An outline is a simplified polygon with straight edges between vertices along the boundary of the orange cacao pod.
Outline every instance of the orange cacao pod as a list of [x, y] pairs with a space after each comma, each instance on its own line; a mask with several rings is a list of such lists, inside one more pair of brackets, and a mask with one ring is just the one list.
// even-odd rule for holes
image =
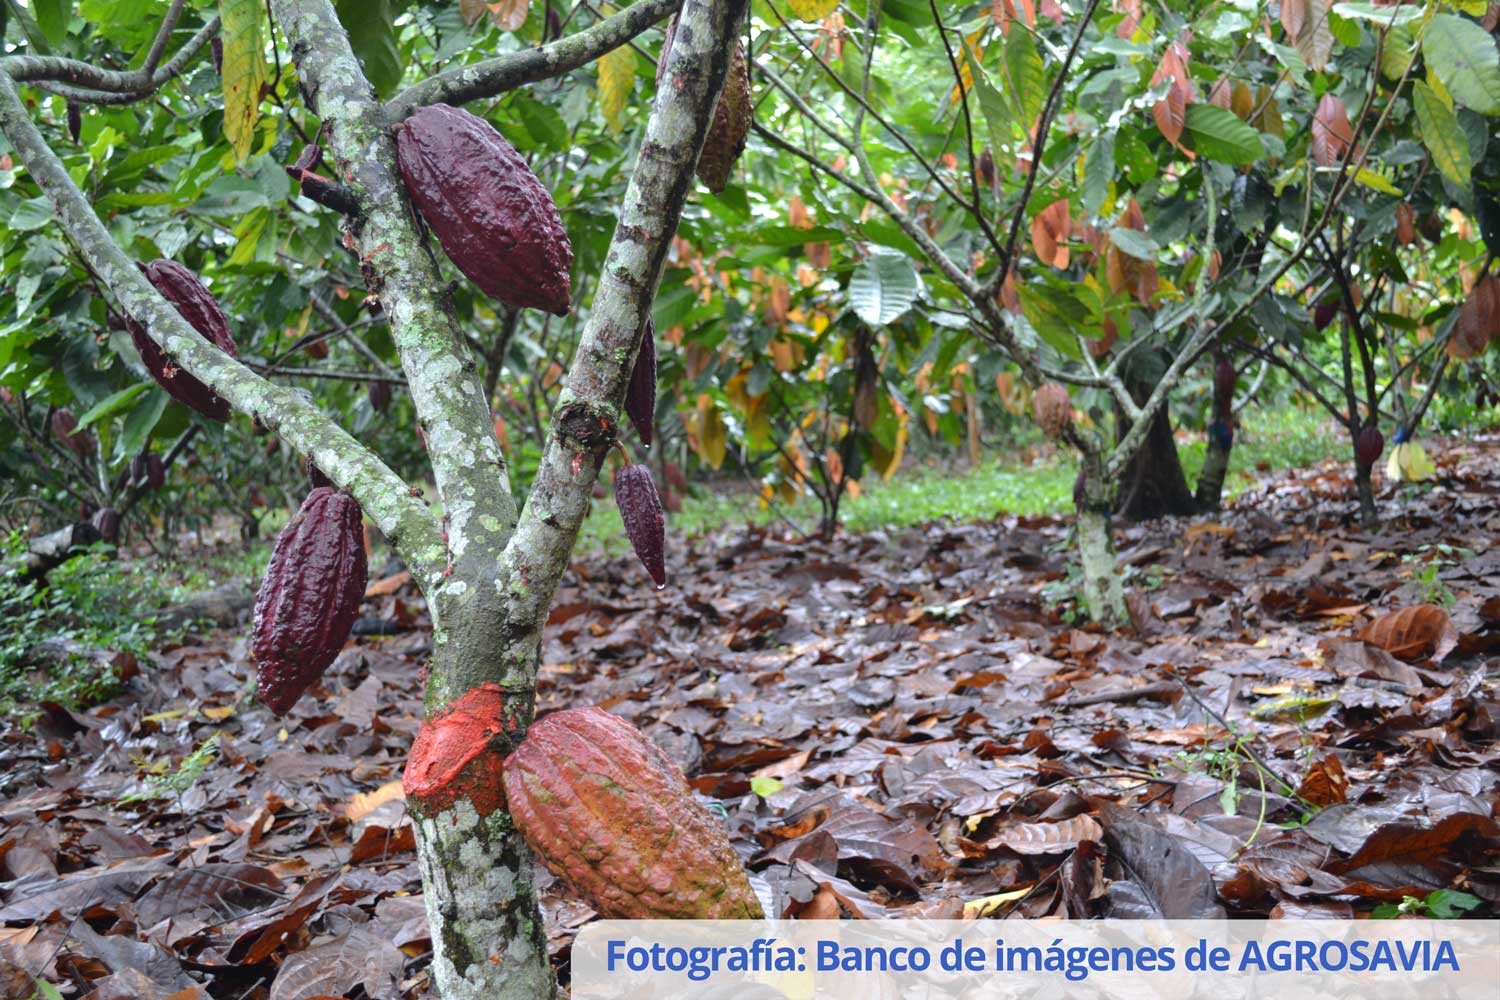
[[680, 769], [633, 725], [596, 707], [555, 712], [533, 723], [521, 743], [503, 763], [502, 778], [509, 813], [538, 858], [603, 917], [618, 919], [756, 919], [764, 915], [740, 862], [718, 820], [696, 801]]

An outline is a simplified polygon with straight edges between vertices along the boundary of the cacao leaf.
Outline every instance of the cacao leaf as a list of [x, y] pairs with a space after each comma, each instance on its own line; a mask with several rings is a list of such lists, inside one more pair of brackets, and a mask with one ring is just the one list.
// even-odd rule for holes
[[241, 162], [245, 161], [254, 143], [263, 83], [267, 80], [262, 29], [263, 6], [260, 0], [220, 0], [221, 36], [224, 44], [224, 59], [222, 75], [224, 102], [223, 131]]
[[1064, 269], [1069, 266], [1070, 253], [1066, 241], [1071, 231], [1070, 207], [1067, 199], [1059, 199], [1040, 211], [1032, 220], [1031, 231], [1034, 249], [1039, 260], [1044, 264]]
[[883, 327], [900, 319], [913, 305], [919, 296], [921, 284], [909, 258], [903, 255], [884, 253], [876, 253], [867, 258], [855, 271], [850, 280], [848, 293], [850, 304], [862, 321], [873, 327]]
[[1212, 160], [1232, 165], [1247, 165], [1264, 156], [1264, 148], [1258, 135], [1254, 130], [1231, 111], [1210, 105], [1195, 104], [1187, 107], [1184, 125], [1194, 151]]
[[1329, 17], [1330, 0], [1285, 0], [1282, 5], [1282, 24], [1286, 31], [1287, 37], [1309, 68], [1319, 72], [1327, 66], [1332, 49], [1333, 39]]
[[1311, 144], [1314, 159], [1317, 164], [1324, 167], [1337, 167], [1354, 139], [1345, 103], [1333, 94], [1325, 94], [1321, 99], [1313, 119]]
[[1422, 52], [1427, 65], [1459, 104], [1483, 114], [1500, 114], [1500, 52], [1496, 48], [1494, 39], [1477, 24], [1455, 14], [1437, 14], [1432, 19], [1423, 35]]
[[485, 4], [490, 14], [492, 23], [502, 31], [513, 32], [519, 31], [524, 25], [527, 19], [531, 0], [496, 0]]
[[795, 16], [799, 19], [805, 21], [815, 21], [823, 19], [831, 14], [837, 9], [839, 0], [788, 0], [788, 5]]
[[1401, 661], [1414, 662], [1430, 659], [1441, 660], [1457, 644], [1457, 634], [1446, 611], [1437, 605], [1422, 604], [1401, 609], [1377, 618], [1357, 634], [1354, 638], [1384, 650]]
[[1467, 137], [1460, 127], [1450, 99], [1419, 79], [1412, 84], [1412, 101], [1423, 140], [1440, 172], [1450, 181], [1462, 187], [1468, 187], [1471, 178], [1472, 164], [1471, 151]]
[[599, 100], [601, 112], [612, 134], [619, 135], [623, 126], [624, 112], [635, 85], [635, 54], [627, 45], [612, 50], [597, 60]]

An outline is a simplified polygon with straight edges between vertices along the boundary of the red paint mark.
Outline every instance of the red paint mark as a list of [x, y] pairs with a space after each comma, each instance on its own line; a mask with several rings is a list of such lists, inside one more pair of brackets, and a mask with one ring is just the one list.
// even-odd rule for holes
[[572, 475], [575, 479], [579, 475], [582, 467], [582, 453], [575, 453], [571, 461], [571, 469]]
[[440, 714], [423, 723], [413, 743], [403, 777], [403, 789], [408, 800], [417, 803], [427, 815], [434, 815], [462, 799], [469, 801], [481, 816], [486, 816], [504, 807], [501, 767], [510, 742], [503, 738], [508, 729], [504, 714], [505, 695], [497, 683], [486, 683], [465, 693]]

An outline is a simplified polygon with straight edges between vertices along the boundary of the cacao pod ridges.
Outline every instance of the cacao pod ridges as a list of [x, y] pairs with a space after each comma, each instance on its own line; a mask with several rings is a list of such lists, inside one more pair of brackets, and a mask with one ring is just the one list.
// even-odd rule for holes
[[481, 816], [488, 816], [503, 806], [502, 764], [512, 745], [513, 727], [506, 721], [504, 692], [496, 683], [485, 683], [461, 695], [440, 713], [423, 722], [412, 745], [403, 776], [403, 791], [408, 802], [430, 817], [452, 806], [458, 800], [468, 801]]
[[615, 919], [760, 919], [764, 912], [719, 821], [696, 800], [681, 771], [660, 749], [628, 722], [594, 707], [556, 712], [533, 723], [519, 747], [506, 760], [502, 771], [507, 806], [514, 822], [540, 860], [603, 917]]
[[327, 487], [314, 488], [278, 538], [255, 602], [252, 647], [257, 664], [258, 694], [277, 716], [285, 714], [337, 656], [353, 627], [367, 583], [367, 564], [361, 510], [352, 497]]
[[[224, 314], [208, 289], [186, 268], [172, 260], [160, 259], [143, 267], [145, 277], [157, 290], [198, 333], [231, 357], [237, 357], [237, 349]], [[126, 317], [127, 328], [146, 368], [158, 384], [173, 398], [206, 417], [219, 422], [228, 421], [230, 406], [200, 380], [183, 370], [148, 336], [144, 327], [132, 318]]]
[[1070, 397], [1066, 388], [1058, 383], [1051, 382], [1038, 386], [1033, 399], [1033, 416], [1037, 423], [1048, 438], [1055, 440], [1061, 437], [1073, 421], [1073, 411]]
[[664, 515], [662, 505], [648, 466], [641, 464], [629, 464], [616, 469], [613, 479], [615, 499], [627, 534], [637, 555], [658, 589], [664, 588], [666, 583], [664, 559]]
[[422, 108], [396, 127], [398, 163], [408, 195], [454, 265], [486, 294], [512, 306], [540, 308], [561, 316], [569, 313], [572, 248], [554, 200], [517, 151], [490, 123], [462, 109], [436, 104]]

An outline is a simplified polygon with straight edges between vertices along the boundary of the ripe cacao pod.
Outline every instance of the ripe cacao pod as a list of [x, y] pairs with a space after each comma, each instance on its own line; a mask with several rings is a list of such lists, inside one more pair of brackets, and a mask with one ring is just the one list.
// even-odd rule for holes
[[984, 148], [978, 160], [978, 171], [981, 179], [985, 186], [993, 188], [996, 180], [996, 166], [992, 151], [988, 148]]
[[120, 525], [120, 515], [113, 507], [104, 507], [94, 513], [90, 521], [98, 531], [101, 538], [109, 542], [114, 542], [117, 538]]
[[633, 725], [596, 707], [555, 712], [533, 723], [521, 743], [504, 761], [502, 778], [509, 814], [539, 859], [603, 917], [615, 919], [759, 919], [764, 912], [718, 820], [696, 801], [680, 769]]
[[75, 144], [79, 142], [82, 124], [82, 115], [81, 108], [77, 102], [68, 101], [66, 105], [67, 124], [70, 137]]
[[368, 400], [374, 412], [382, 412], [386, 410], [391, 402], [392, 394], [391, 386], [387, 381], [369, 381], [366, 386]]
[[653, 441], [657, 383], [657, 369], [654, 320], [648, 316], [642, 335], [642, 339], [627, 389], [625, 410], [645, 446], [649, 447]]
[[1337, 303], [1330, 300], [1317, 303], [1313, 311], [1313, 324], [1315, 330], [1321, 330], [1327, 327], [1333, 320], [1337, 311]]
[[1384, 442], [1383, 435], [1375, 425], [1367, 425], [1360, 432], [1356, 440], [1356, 460], [1359, 466], [1366, 470], [1373, 468], [1383, 452]]
[[1438, 211], [1429, 211], [1418, 218], [1417, 225], [1418, 230], [1427, 241], [1433, 244], [1440, 243], [1444, 237], [1445, 227], [1443, 216]]
[[77, 431], [78, 421], [71, 411], [66, 409], [60, 409], [53, 412], [50, 419], [50, 429], [60, 443], [85, 459], [94, 452], [94, 437], [88, 430]]
[[[753, 120], [753, 107], [747, 61], [742, 42], [737, 42], [697, 165], [697, 175], [708, 189], [717, 194], [723, 191], [746, 144]], [[666, 26], [666, 36], [657, 67], [657, 85], [661, 85], [668, 57], [675, 37], [677, 18], [674, 14]]]
[[147, 453], [143, 452], [133, 458], [129, 466], [128, 482], [134, 487], [141, 488], [145, 486], [147, 481]]
[[360, 508], [352, 498], [329, 487], [314, 488], [277, 539], [255, 602], [252, 646], [257, 664], [258, 694], [277, 716], [285, 714], [337, 655], [351, 631], [366, 587], [367, 569]]
[[152, 452], [147, 455], [146, 462], [146, 482], [151, 491], [158, 491], [165, 486], [165, 471], [164, 462], [160, 455]]
[[642, 464], [631, 464], [620, 467], [614, 474], [613, 483], [615, 498], [626, 532], [638, 557], [659, 589], [665, 587], [666, 577], [664, 563], [664, 516], [660, 499], [648, 467]]
[[1033, 401], [1033, 417], [1049, 439], [1058, 439], [1072, 422], [1073, 417], [1071, 400], [1065, 387], [1055, 382], [1048, 382], [1037, 388]]
[[[188, 269], [171, 260], [159, 259], [144, 267], [145, 277], [157, 290], [197, 332], [231, 357], [237, 357], [237, 349], [224, 314], [211, 294]], [[154, 379], [173, 398], [208, 418], [220, 422], [228, 421], [230, 406], [201, 381], [178, 367], [146, 333], [145, 328], [138, 322], [127, 316], [128, 329], [144, 364]]]
[[437, 103], [420, 109], [396, 127], [398, 163], [409, 196], [455, 266], [487, 294], [512, 306], [540, 308], [560, 316], [569, 313], [572, 248], [553, 199], [516, 150], [487, 122], [463, 110]]

